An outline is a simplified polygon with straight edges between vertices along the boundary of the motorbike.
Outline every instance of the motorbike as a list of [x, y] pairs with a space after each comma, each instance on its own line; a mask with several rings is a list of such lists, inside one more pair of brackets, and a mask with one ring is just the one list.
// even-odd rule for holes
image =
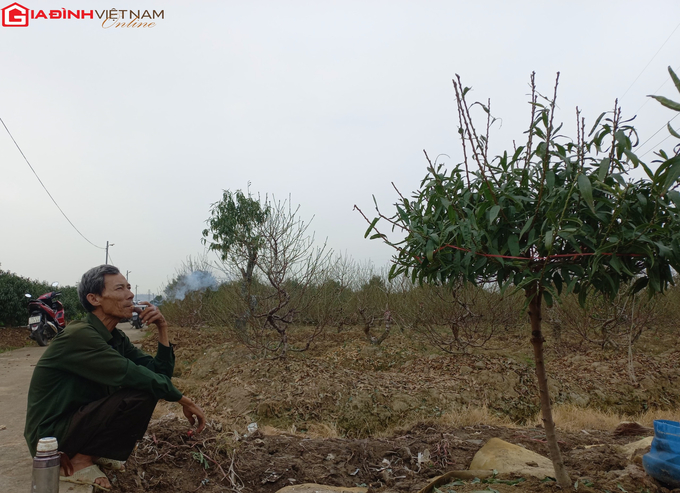
[[[34, 340], [41, 346], [46, 346], [55, 336], [63, 331], [65, 327], [64, 307], [61, 302], [55, 299], [62, 294], [57, 291], [53, 291], [40, 296], [36, 299], [32, 299], [32, 295], [27, 293], [25, 296], [30, 299], [28, 306], [29, 313], [28, 326], [31, 332], [29, 337]], [[52, 286], [57, 287], [59, 283], [53, 283]]]

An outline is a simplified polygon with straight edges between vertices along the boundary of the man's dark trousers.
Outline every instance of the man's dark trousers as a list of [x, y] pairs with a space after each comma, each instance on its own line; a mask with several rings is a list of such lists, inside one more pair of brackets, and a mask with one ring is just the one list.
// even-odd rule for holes
[[128, 388], [119, 390], [106, 397], [83, 406], [75, 412], [66, 434], [59, 445], [59, 449], [70, 457], [78, 453], [87, 455], [124, 461], [128, 459], [137, 441], [144, 436], [157, 401], [151, 394], [143, 391]]

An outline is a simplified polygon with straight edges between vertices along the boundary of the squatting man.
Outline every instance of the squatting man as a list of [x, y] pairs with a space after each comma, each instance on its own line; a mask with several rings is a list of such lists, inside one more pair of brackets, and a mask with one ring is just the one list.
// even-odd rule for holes
[[50, 344], [36, 366], [30, 383], [26, 422], [24, 435], [31, 453], [35, 457], [39, 438], [52, 436], [57, 438], [61, 455], [61, 480], [87, 483], [108, 488], [112, 485], [98, 466], [121, 470], [137, 441], [143, 437], [158, 399], [178, 402], [190, 423], [202, 431], [205, 425], [205, 414], [192, 400], [182, 394], [171, 382], [174, 368], [174, 353], [168, 338], [168, 325], [160, 311], [148, 302], [140, 315], [142, 322], [156, 325], [158, 333], [158, 348], [155, 358], [136, 348], [116, 325], [123, 319], [131, 318], [134, 310], [134, 296], [126, 279], [115, 266], [102, 265], [85, 272], [78, 287], [79, 299], [88, 313], [83, 320], [70, 323]]

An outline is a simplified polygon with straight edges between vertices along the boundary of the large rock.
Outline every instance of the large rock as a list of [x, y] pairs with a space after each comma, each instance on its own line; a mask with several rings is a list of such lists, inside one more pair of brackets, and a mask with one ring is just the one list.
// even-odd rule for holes
[[306, 484], [287, 486], [277, 491], [276, 493], [366, 493], [369, 488], [357, 487], [339, 487], [322, 485], [311, 483], [304, 483]]
[[531, 451], [497, 438], [491, 438], [475, 455], [468, 469], [495, 469], [499, 474], [510, 473], [516, 474], [520, 476], [528, 475], [542, 479], [547, 476], [556, 477], [552, 463], [549, 459]]

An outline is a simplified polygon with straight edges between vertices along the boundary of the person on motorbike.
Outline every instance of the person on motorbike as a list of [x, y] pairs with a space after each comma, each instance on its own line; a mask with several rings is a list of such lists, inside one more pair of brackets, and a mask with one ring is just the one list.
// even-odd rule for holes
[[36, 365], [29, 388], [26, 423], [24, 435], [31, 453], [35, 457], [38, 439], [53, 436], [57, 438], [62, 456], [62, 476], [74, 481], [82, 481], [108, 488], [112, 485], [98, 465], [120, 468], [144, 434], [158, 400], [175, 401], [182, 406], [184, 414], [200, 433], [206, 424], [202, 409], [176, 388], [171, 381], [174, 369], [174, 353], [168, 337], [168, 325], [158, 308], [150, 304], [139, 315], [144, 323], [156, 325], [158, 332], [158, 349], [154, 358], [134, 346], [123, 332], [115, 328], [122, 318], [130, 318], [134, 309], [134, 296], [126, 279], [115, 266], [102, 265], [85, 272], [78, 287], [80, 301], [89, 314], [81, 321], [72, 322], [52, 342]]

